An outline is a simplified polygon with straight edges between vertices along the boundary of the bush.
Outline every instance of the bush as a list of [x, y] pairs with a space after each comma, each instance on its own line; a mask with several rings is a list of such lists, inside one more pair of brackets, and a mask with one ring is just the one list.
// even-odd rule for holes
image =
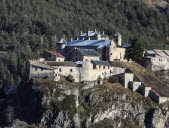
[[115, 76], [111, 76], [108, 78], [108, 82], [113, 83], [119, 83], [119, 81], [117, 77]]
[[72, 75], [69, 74], [66, 78], [67, 81], [73, 83], [75, 81]]

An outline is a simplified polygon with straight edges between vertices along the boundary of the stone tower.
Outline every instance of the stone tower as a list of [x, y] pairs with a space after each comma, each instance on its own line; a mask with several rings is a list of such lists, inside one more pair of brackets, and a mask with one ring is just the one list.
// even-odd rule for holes
[[116, 48], [116, 46], [114, 42], [113, 43], [113, 39], [110, 43], [109, 49], [109, 53], [107, 54], [109, 54], [108, 58], [109, 56], [109, 61], [113, 61], [114, 59], [114, 52]]
[[67, 42], [63, 37], [60, 41], [56, 42], [56, 48], [57, 52], [62, 53], [64, 48], [67, 46]]
[[122, 36], [118, 31], [116, 34], [115, 32], [114, 39], [116, 40], [114, 40], [117, 46], [121, 46], [122, 44]]

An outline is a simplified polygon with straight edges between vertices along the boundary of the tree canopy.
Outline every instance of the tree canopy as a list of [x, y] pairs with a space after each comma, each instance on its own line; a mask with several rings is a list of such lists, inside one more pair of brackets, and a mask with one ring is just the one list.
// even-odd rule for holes
[[134, 37], [131, 41], [131, 47], [129, 47], [128, 54], [129, 59], [130, 59], [137, 62], [141, 62], [143, 59], [143, 54], [144, 50], [143, 43], [141, 43], [139, 39], [136, 37]]
[[138, 2], [133, 2], [133, 0], [11, 0], [1, 0], [0, 9], [0, 51], [7, 51], [8, 53], [5, 58], [1, 59], [0, 65], [3, 65], [0, 68], [0, 85], [4, 86], [13, 84], [17, 84], [20, 80], [25, 78], [27, 63], [29, 59], [35, 59], [41, 56], [44, 48], [50, 50], [55, 50], [55, 42], [61, 38], [64, 34], [70, 42], [70, 38], [80, 33], [81, 30], [86, 31], [90, 28], [91, 29], [97, 29], [100, 31], [105, 31], [106, 34], [112, 37], [115, 32], [120, 32], [123, 36], [123, 44], [127, 42], [135, 36], [138, 36], [143, 43], [146, 49], [158, 48], [162, 48], [169, 49], [169, 45], [166, 39], [169, 33], [169, 5], [161, 13], [156, 9], [147, 7], [144, 3]]

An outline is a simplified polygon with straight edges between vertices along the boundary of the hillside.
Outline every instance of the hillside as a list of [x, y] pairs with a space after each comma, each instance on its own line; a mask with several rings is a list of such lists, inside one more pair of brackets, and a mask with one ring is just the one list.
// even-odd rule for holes
[[84, 85], [83, 84], [75, 85], [65, 81], [55, 82], [39, 79], [33, 79], [21, 84], [20, 84], [16, 90], [8, 94], [1, 102], [2, 105], [0, 107], [1, 110], [0, 115], [0, 125], [20, 128], [24, 127], [37, 128], [35, 127], [44, 128], [48, 127], [55, 128], [70, 128], [72, 127], [77, 128], [81, 127], [86, 128], [107, 128], [111, 127], [122, 128], [151, 128], [149, 127], [158, 128], [165, 128], [169, 127], [168, 122], [168, 116], [169, 104], [165, 103], [158, 105], [148, 98], [146, 98], [139, 94], [123, 87], [123, 86], [118, 83], [109, 83], [106, 81], [101, 85], [96, 86], [88, 89], [83, 89]]
[[1, 76], [0, 85], [1, 87], [5, 86], [9, 86], [18, 84], [21, 80], [26, 78], [25, 74], [27, 74], [26, 70], [27, 66], [27, 61], [30, 59], [35, 59], [41, 56], [44, 49], [51, 49], [55, 50], [55, 42], [65, 35], [68, 41], [82, 30], [86, 32], [88, 28], [93, 29], [97, 28], [99, 31], [103, 31], [112, 38], [114, 33], [118, 31], [122, 34], [123, 38], [123, 44], [131, 40], [134, 36], [138, 36], [144, 44], [146, 49], [158, 48], [162, 48], [169, 49], [169, 46], [166, 38], [168, 34], [169, 22], [169, 9], [168, 5], [162, 14], [158, 10], [148, 7], [144, 4], [139, 2], [133, 2], [133, 0], [92, 0], [94, 1], [86, 0], [77, 0], [75, 1], [67, 0], [17, 0], [13, 1], [9, 0], [2, 0], [0, 6], [0, 51], [7, 51], [7, 54], [5, 58], [1, 59], [0, 64], [0, 78]]

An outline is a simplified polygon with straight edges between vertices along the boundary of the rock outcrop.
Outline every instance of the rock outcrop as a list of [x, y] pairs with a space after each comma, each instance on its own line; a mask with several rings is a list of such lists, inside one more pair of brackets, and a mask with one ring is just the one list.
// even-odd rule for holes
[[109, 127], [124, 128], [130, 127], [131, 128], [169, 128], [169, 104], [166, 103], [159, 105], [155, 103], [149, 98], [145, 98], [141, 95], [123, 87], [123, 86], [118, 83], [114, 83], [114, 84], [104, 81], [103, 85], [98, 85], [94, 87], [88, 89], [84, 89], [84, 85], [80, 83], [71, 84], [65, 81], [58, 82], [54, 82], [40, 79], [38, 80], [33, 79], [19, 85], [17, 91], [9, 94], [6, 98], [0, 100], [0, 110], [0, 126], [17, 127], [38, 127], [61, 128], [105, 128]]

